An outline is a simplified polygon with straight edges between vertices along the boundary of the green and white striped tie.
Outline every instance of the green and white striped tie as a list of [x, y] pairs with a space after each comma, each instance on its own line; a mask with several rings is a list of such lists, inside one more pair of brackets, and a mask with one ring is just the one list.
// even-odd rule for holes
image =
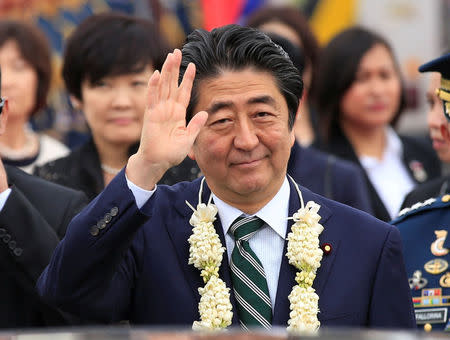
[[270, 300], [266, 277], [262, 264], [250, 247], [248, 240], [264, 225], [264, 221], [257, 217], [245, 217], [241, 216], [236, 219], [231, 226], [229, 232], [234, 237], [236, 244], [232, 253], [230, 264], [232, 276], [233, 288], [237, 302], [238, 313], [241, 326], [244, 330], [253, 327], [263, 327], [267, 329], [271, 329], [272, 313], [271, 300]]

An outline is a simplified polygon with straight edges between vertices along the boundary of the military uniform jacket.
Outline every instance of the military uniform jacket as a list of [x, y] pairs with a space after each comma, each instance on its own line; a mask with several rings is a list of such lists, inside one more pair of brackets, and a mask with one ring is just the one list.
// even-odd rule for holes
[[447, 193], [450, 189], [450, 176], [444, 176], [446, 177], [441, 177], [431, 180], [419, 185], [410, 192], [406, 196], [402, 205], [401, 209], [410, 207], [414, 204], [418, 202], [422, 202], [426, 200], [431, 197], [436, 197], [441, 196]]
[[400, 216], [391, 222], [398, 227], [403, 241], [405, 261], [418, 327], [427, 330], [450, 330], [449, 316], [450, 298], [450, 271], [448, 267], [450, 260], [450, 237], [448, 233], [450, 229], [450, 194], [434, 198], [427, 199], [401, 211]]
[[[38, 291], [50, 303], [99, 322], [118, 322], [125, 319], [134, 324], [157, 325], [183, 325], [189, 327], [198, 319], [199, 288], [204, 286], [199, 270], [188, 264], [189, 250], [188, 238], [193, 231], [189, 221], [193, 211], [184, 202], [197, 206], [200, 180], [179, 183], [171, 187], [161, 185], [141, 209], [137, 208], [133, 194], [129, 191], [123, 170], [71, 223], [64, 239], [58, 246], [49, 265], [38, 280]], [[378, 220], [364, 212], [324, 198], [300, 187], [305, 203], [312, 200], [321, 205], [319, 212], [324, 230], [320, 236], [320, 245], [329, 244], [332, 250], [323, 258], [313, 286], [319, 296], [319, 319], [324, 326], [398, 327], [403, 328], [415, 327], [411, 298], [404, 266], [399, 232], [396, 228]], [[287, 257], [283, 256], [280, 270], [276, 300], [273, 312], [273, 325], [286, 326], [290, 311], [288, 297], [295, 283], [296, 269], [288, 263]], [[232, 287], [227, 254], [224, 254], [219, 274], [228, 287]], [[298, 195], [291, 182], [289, 209], [290, 216], [300, 208]], [[223, 245], [225, 244], [222, 226], [218, 217], [214, 225]], [[202, 201], [207, 201], [211, 192], [205, 186]], [[230, 290], [233, 311], [237, 311], [234, 295]], [[233, 316], [233, 326], [239, 325], [236, 312]]]

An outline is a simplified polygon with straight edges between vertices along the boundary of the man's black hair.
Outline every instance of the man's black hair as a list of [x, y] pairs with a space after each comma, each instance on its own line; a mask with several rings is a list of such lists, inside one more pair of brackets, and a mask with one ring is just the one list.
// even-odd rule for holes
[[238, 71], [250, 68], [260, 71], [267, 72], [273, 76], [280, 91], [286, 100], [289, 112], [289, 127], [292, 128], [303, 89], [303, 85], [300, 74], [285, 51], [271, 40], [267, 35], [255, 29], [236, 25], [229, 25], [214, 29], [210, 32], [198, 28], [188, 36], [182, 51], [183, 55], [180, 70], [180, 81], [190, 61], [196, 65], [196, 76], [194, 82], [190, 101], [187, 111], [187, 120], [189, 121], [194, 113], [193, 109], [198, 101], [198, 85], [201, 81], [218, 76], [225, 70]]

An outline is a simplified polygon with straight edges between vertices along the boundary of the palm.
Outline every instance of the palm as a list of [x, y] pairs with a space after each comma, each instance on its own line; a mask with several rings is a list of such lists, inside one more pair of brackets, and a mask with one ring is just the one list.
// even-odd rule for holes
[[182, 83], [178, 86], [179, 67], [181, 59], [181, 53], [178, 49], [173, 54], [169, 54], [160, 73], [155, 72], [149, 81], [148, 92], [148, 103], [144, 119], [140, 150], [139, 150], [145, 158], [155, 164], [159, 164], [167, 168], [178, 164], [186, 157], [200, 129], [204, 124], [206, 120], [207, 114], [203, 112], [195, 116], [187, 127], [185, 121], [186, 113], [186, 109], [189, 103], [190, 95], [195, 73], [195, 67], [191, 64], [185, 73]]

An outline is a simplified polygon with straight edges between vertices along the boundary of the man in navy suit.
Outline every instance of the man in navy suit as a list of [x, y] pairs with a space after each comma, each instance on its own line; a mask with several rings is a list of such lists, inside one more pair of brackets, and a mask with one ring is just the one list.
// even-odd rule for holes
[[[38, 283], [38, 290], [46, 300], [62, 309], [101, 322], [118, 322], [125, 319], [134, 324], [157, 325], [191, 325], [202, 317], [226, 318], [228, 299], [232, 308], [232, 326], [278, 325], [285, 326], [296, 314], [317, 317], [323, 326], [411, 328], [415, 323], [398, 230], [361, 211], [322, 197], [294, 183], [286, 174], [290, 151], [295, 139], [292, 128], [302, 90], [301, 78], [287, 55], [264, 34], [253, 29], [230, 25], [210, 31], [196, 30], [190, 35], [182, 51], [176, 50], [168, 56], [162, 70], [153, 74], [148, 83], [148, 102], [139, 150], [130, 158], [126, 167], [72, 222]], [[308, 232], [298, 235], [306, 239], [316, 255], [320, 246], [323, 251], [316, 277], [309, 275], [307, 281], [288, 260], [286, 238], [294, 222], [288, 219], [310, 200], [320, 206], [318, 213], [324, 229], [319, 237], [313, 235], [320, 227], [315, 219], [304, 219]], [[213, 219], [208, 215], [218, 209], [210, 236], [216, 234], [226, 253], [218, 264], [210, 258], [202, 277], [199, 270], [188, 262], [190, 248], [188, 240], [193, 232], [192, 224], [200, 227]], [[183, 160], [187, 155], [196, 160], [205, 177], [191, 183], [183, 182], [170, 187], [156, 184], [167, 169]], [[230, 293], [207, 300], [199, 313], [200, 290], [211, 277], [223, 280]], [[309, 292], [299, 296], [300, 301], [309, 299], [311, 306], [292, 307], [288, 298], [298, 279]], [[263, 273], [264, 283], [258, 278], [246, 274], [235, 259], [239, 256]], [[262, 225], [242, 240], [236, 230], [254, 220], [262, 221]], [[246, 296], [254, 292], [260, 300], [253, 305], [242, 292], [242, 281], [247, 287]], [[260, 317], [261, 299], [270, 310], [266, 319]], [[311, 296], [310, 283], [318, 298], [318, 314]], [[187, 203], [205, 214], [193, 215]], [[217, 243], [204, 253], [218, 252]], [[248, 314], [258, 322], [247, 324]], [[197, 204], [211, 201], [208, 208]], [[234, 222], [244, 215], [245, 223]], [[222, 303], [223, 309], [216, 308], [214, 303]], [[310, 268], [304, 267], [303, 274], [310, 273]], [[298, 249], [304, 256], [304, 248]]]
[[[0, 302], [0, 329], [29, 328], [59, 326], [82, 322], [70, 316], [65, 314], [44, 302], [37, 293], [35, 287], [36, 282], [41, 272], [49, 262], [52, 253], [65, 232], [67, 226], [71, 220], [87, 203], [87, 198], [80, 192], [51, 183], [30, 175], [15, 167], [4, 164], [0, 157]], [[0, 136], [6, 131], [8, 118], [10, 114], [7, 100], [0, 96]]]

